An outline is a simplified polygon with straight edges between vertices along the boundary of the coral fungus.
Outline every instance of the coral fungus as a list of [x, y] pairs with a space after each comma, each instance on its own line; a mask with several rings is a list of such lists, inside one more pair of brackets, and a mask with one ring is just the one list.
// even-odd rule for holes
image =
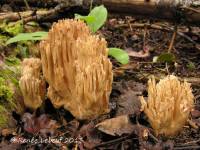
[[108, 53], [107, 44], [104, 39], [90, 33], [88, 26], [84, 22], [77, 20], [61, 20], [57, 23], [54, 24], [52, 28], [49, 32], [48, 37], [40, 43], [40, 47], [42, 66], [44, 76], [49, 84], [48, 92], [48, 96], [53, 104], [57, 108], [62, 106], [69, 111], [78, 119], [89, 119], [94, 118], [101, 114], [108, 112], [109, 110], [108, 103], [109, 105], [109, 96], [111, 91], [113, 75], [112, 72], [112, 65], [108, 57]]
[[194, 101], [194, 97], [191, 89], [190, 84], [185, 81], [181, 83], [176, 76], [170, 75], [163, 79], [158, 83], [156, 84], [155, 78], [150, 79], [148, 82], [148, 101], [146, 102], [142, 96], [141, 98], [142, 108], [147, 116], [150, 123], [156, 134], [162, 134], [168, 136], [175, 135], [185, 124], [189, 116], [190, 112], [193, 107]]

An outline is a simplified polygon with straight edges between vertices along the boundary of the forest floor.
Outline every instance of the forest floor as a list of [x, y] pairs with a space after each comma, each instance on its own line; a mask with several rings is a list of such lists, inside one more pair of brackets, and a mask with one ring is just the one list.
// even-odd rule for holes
[[[128, 149], [170, 149], [185, 150], [200, 149], [200, 58], [200, 27], [189, 25], [177, 25], [178, 29], [173, 43], [172, 38], [175, 24], [159, 20], [136, 19], [130, 16], [122, 16], [109, 14], [109, 18], [104, 26], [96, 33], [105, 38], [108, 43], [108, 47], [117, 47], [126, 50], [129, 55], [131, 61], [126, 65], [122, 65], [112, 58], [110, 58], [113, 64], [114, 79], [112, 92], [110, 98], [111, 112], [93, 120], [83, 121], [78, 121], [68, 112], [62, 108], [55, 109], [47, 98], [44, 108], [40, 109], [36, 112], [36, 117], [31, 114], [29, 110], [22, 114], [13, 111], [12, 115], [15, 125], [2, 130], [0, 137], [0, 149], [6, 150], [21, 149], [100, 149], [108, 149], [112, 150], [117, 149], [123, 150]], [[140, 112], [140, 102], [138, 96], [143, 96], [147, 97], [147, 81], [153, 74], [158, 80], [170, 74], [177, 75], [181, 80], [185, 79], [192, 84], [193, 93], [195, 97], [195, 106], [187, 125], [182, 130], [180, 133], [173, 137], [156, 136], [150, 126], [145, 115]], [[18, 43], [6, 46], [0, 43], [0, 52], [1, 64], [15, 52], [15, 57], [22, 61], [23, 57], [37, 56], [37, 48], [35, 48], [38, 42], [33, 42], [27, 46], [27, 43], [21, 44], [22, 48], [28, 46], [29, 53], [25, 54], [21, 52], [16, 52], [16, 47], [20, 47]], [[123, 115], [128, 116], [130, 120], [129, 124], [119, 131], [109, 130], [109, 134], [99, 130], [95, 126], [106, 119], [119, 117]], [[172, 53], [175, 58], [169, 58], [168, 62], [154, 62], [155, 57], [168, 52]], [[56, 141], [52, 142], [36, 142], [24, 141], [27, 139], [47, 139], [50, 137], [56, 139], [65, 138], [65, 142]], [[52, 22], [40, 23], [35, 27], [30, 29], [32, 31], [43, 30], [47, 30], [51, 27]], [[3, 32], [1, 28], [0, 35], [10, 36], [8, 32]], [[19, 95], [18, 99], [23, 99]], [[40, 132], [34, 132], [40, 130]]]

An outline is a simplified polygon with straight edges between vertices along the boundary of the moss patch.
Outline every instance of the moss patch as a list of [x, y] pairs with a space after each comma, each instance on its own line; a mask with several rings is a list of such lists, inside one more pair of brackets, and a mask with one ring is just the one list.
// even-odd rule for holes
[[2, 127], [6, 125], [8, 120], [9, 120], [8, 114], [9, 110], [11, 110], [16, 107], [15, 103], [13, 101], [13, 97], [14, 93], [4, 78], [0, 77], [0, 127]]
[[11, 22], [7, 24], [6, 22], [1, 23], [0, 26], [0, 30], [4, 32], [5, 33], [9, 33], [11, 35], [16, 35], [23, 32], [23, 30], [24, 30], [22, 21], [19, 21], [15, 22]]

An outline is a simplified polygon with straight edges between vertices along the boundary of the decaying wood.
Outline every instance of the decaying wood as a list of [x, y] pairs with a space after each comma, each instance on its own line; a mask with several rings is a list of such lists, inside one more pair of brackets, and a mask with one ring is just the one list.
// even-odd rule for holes
[[[179, 20], [183, 20], [186, 22], [195, 23], [199, 23], [200, 21], [200, 5], [198, 1], [199, 0], [93, 0], [93, 5], [98, 5], [103, 4], [107, 7], [110, 12], [125, 13], [136, 16], [138, 15], [142, 15], [148, 17], [157, 18], [170, 19]], [[43, 2], [39, 0], [39, 2], [44, 3], [51, 3], [51, 2], [58, 5], [63, 4], [65, 9], [66, 8], [67, 8], [75, 6], [80, 6], [85, 9], [89, 9], [90, 7], [90, 1], [88, 0], [72, 0], [68, 1], [58, 0], [46, 0]], [[36, 0], [30, 0], [29, 2], [30, 6]], [[6, 16], [1, 16], [4, 14], [0, 14], [1, 18], [0, 19], [1, 21]], [[24, 1], [22, 0], [13, 0], [13, 2], [18, 1]], [[9, 3], [4, 1], [0, 3]]]
[[24, 12], [16, 12], [4, 13], [0, 13], [0, 20], [4, 20], [5, 19], [10, 21], [14, 21], [19, 20], [24, 18], [28, 18], [32, 16], [36, 13], [36, 15], [43, 16], [41, 15], [49, 14], [49, 12], [47, 11], [36, 11], [38, 12], [32, 11], [26, 11]]
[[61, 11], [65, 9], [65, 11], [68, 7], [69, 8], [74, 6], [71, 4], [69, 4], [69, 5], [65, 3], [66, 4], [60, 3], [62, 4], [57, 5], [55, 8], [47, 10], [40, 10], [36, 11], [34, 10], [22, 12], [12, 12], [0, 13], [0, 21], [6, 20], [9, 21], [14, 21], [22, 19], [25, 23], [31, 21], [41, 21], [39, 20], [45, 21], [45, 19], [52, 18], [56, 17], [59, 13]]
[[[69, 1], [61, 0], [29, 0], [26, 2], [30, 5], [35, 6], [37, 6], [49, 7], [57, 5], [60, 3], [67, 2]], [[2, 4], [13, 4], [21, 6], [26, 5], [24, 0], [1, 0], [0, 3], [0, 4], [4, 5]]]
[[[185, 19], [185, 21], [190, 22], [196, 23], [200, 22], [200, 9], [194, 8], [196, 9], [191, 9], [190, 7], [194, 5], [197, 6], [200, 4], [194, 3], [197, 1], [189, 0], [191, 1], [181, 0], [133, 0], [102, 0], [102, 2], [109, 10], [119, 12], [143, 15], [145, 16], [149, 16], [158, 18], [173, 19], [171, 18], [180, 19]], [[180, 13], [180, 16], [176, 15]]]

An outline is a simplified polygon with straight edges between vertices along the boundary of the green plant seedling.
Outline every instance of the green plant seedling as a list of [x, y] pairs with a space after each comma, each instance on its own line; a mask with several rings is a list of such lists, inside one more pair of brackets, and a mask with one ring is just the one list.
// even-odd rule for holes
[[187, 65], [187, 68], [191, 70], [194, 70], [195, 68], [195, 64], [193, 62], [189, 61]]
[[123, 50], [118, 48], [109, 48], [109, 52], [108, 55], [113, 57], [119, 62], [122, 64], [127, 64], [129, 61], [129, 57], [127, 53]]
[[94, 33], [103, 26], [107, 19], [107, 15], [108, 13], [106, 8], [102, 5], [97, 7], [96, 7], [92, 9], [90, 13], [89, 12], [88, 16], [84, 16], [77, 14], [75, 14], [75, 19], [80, 19], [85, 21], [90, 28], [93, 33]]

